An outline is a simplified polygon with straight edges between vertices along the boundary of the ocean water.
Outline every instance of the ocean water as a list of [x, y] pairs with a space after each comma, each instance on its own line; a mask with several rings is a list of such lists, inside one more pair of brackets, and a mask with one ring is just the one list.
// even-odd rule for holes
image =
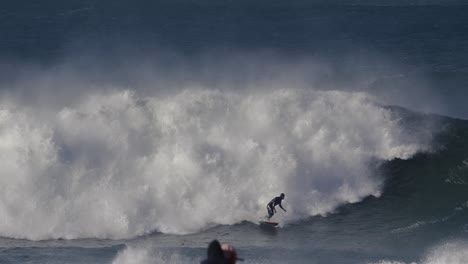
[[[468, 264], [468, 21], [468, 6], [462, 1], [222, 1], [85, 1], [26, 3], [3, 3], [0, 8], [0, 263], [106, 263], [111, 264], [170, 263], [198, 263], [206, 257], [207, 244], [214, 239], [233, 245], [246, 263]], [[257, 223], [266, 216], [266, 203], [283, 191], [285, 209], [272, 218], [280, 223], [279, 228], [264, 228]]]

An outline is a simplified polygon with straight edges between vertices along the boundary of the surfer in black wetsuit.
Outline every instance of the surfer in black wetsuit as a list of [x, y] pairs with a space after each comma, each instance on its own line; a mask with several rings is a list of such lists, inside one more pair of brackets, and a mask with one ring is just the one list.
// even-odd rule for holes
[[270, 219], [276, 212], [275, 206], [278, 205], [279, 205], [280, 208], [286, 212], [287, 211], [283, 208], [281, 203], [285, 196], [284, 193], [281, 193], [279, 197], [276, 197], [270, 201], [267, 205], [268, 216], [268, 220], [270, 220]]

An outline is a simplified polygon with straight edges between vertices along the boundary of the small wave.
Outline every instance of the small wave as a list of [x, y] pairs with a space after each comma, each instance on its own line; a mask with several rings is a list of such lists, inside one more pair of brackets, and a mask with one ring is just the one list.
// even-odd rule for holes
[[428, 225], [438, 224], [439, 223], [447, 221], [460, 214], [464, 209], [468, 208], [468, 201], [459, 206], [455, 207], [452, 212], [448, 215], [445, 216], [438, 219], [423, 221], [418, 221], [414, 223], [404, 227], [394, 229], [389, 233], [398, 233], [409, 232], [421, 227]]
[[462, 240], [458, 240], [452, 241], [445, 242], [434, 247], [428, 250], [426, 254], [425, 253], [420, 262], [411, 262], [409, 263], [401, 261], [395, 260], [381, 260], [377, 262], [372, 262], [367, 264], [464, 264], [468, 263], [468, 241]]
[[80, 8], [69, 10], [64, 11], [58, 14], [61, 16], [66, 16], [73, 15], [77, 13], [89, 11], [95, 9], [91, 7], [82, 7], [84, 8]]
[[464, 264], [468, 263], [468, 241], [462, 241], [452, 241], [444, 243], [441, 245], [437, 246], [431, 250], [429, 252], [421, 263], [426, 264]]
[[116, 256], [112, 262], [112, 264], [144, 264], [148, 263], [161, 264], [183, 264], [200, 263], [202, 257], [190, 257], [179, 254], [175, 252], [165, 252], [159, 249], [147, 246], [145, 247], [127, 247]]
[[420, 221], [417, 222], [405, 227], [397, 228], [391, 231], [391, 233], [401, 233], [410, 231], [420, 227], [424, 225], [428, 224], [428, 222]]

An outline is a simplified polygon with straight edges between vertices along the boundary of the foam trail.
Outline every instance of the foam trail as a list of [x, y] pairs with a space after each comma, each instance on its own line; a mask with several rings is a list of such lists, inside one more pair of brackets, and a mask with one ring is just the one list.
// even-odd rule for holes
[[265, 205], [273, 196], [282, 192], [286, 193], [285, 206], [289, 209], [283, 220], [290, 221], [317, 214], [327, 214], [343, 203], [356, 202], [367, 195], [380, 195], [381, 181], [369, 172], [368, 162], [375, 159], [407, 158], [419, 151], [429, 150], [430, 138], [408, 136], [398, 121], [388, 110], [377, 105], [365, 94], [333, 91], [323, 92], [306, 90], [282, 89], [255, 93], [222, 91], [205, 89], [189, 89], [166, 96], [142, 97], [130, 90], [116, 90], [105, 93], [90, 93], [81, 100], [59, 111], [41, 115], [35, 114], [34, 110], [15, 106], [5, 107], [0, 110], [0, 215], [0, 236], [34, 239], [95, 237], [102, 238], [127, 238], [155, 231], [178, 234], [196, 232], [212, 224], [231, 224], [246, 220], [254, 221], [265, 215]]

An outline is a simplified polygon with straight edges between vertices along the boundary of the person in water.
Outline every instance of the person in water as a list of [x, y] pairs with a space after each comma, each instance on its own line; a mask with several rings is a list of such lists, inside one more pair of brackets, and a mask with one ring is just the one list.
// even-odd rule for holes
[[271, 200], [267, 205], [268, 216], [268, 220], [272, 219], [271, 218], [276, 212], [275, 206], [278, 205], [279, 205], [280, 208], [286, 212], [287, 211], [283, 208], [281, 203], [285, 196], [284, 193], [281, 193], [279, 197], [276, 197]]
[[203, 260], [200, 264], [235, 264], [238, 260], [243, 262], [243, 258], [238, 258], [235, 249], [231, 245], [225, 244], [221, 245], [219, 241], [218, 240], [214, 240], [209, 244], [207, 252], [207, 259]]

